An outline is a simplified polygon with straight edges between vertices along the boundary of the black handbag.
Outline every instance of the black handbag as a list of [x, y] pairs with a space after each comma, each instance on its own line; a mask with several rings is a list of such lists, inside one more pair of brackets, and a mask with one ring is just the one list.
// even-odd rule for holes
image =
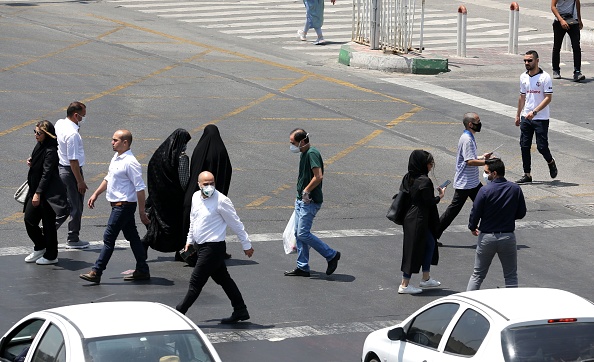
[[560, 14], [562, 18], [566, 21], [569, 26], [579, 24], [578, 20], [573, 17], [573, 14]]
[[406, 190], [401, 190], [400, 192], [393, 196], [391, 205], [386, 216], [391, 221], [398, 225], [403, 225], [404, 219], [410, 207], [410, 195]]

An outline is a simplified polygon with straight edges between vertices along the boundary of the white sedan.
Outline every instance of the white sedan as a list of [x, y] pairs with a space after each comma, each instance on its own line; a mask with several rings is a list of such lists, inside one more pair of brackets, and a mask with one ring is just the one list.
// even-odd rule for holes
[[0, 340], [0, 361], [5, 362], [146, 362], [221, 362], [220, 358], [214, 348], [200, 329], [189, 319], [174, 309], [163, 304], [148, 302], [106, 302], [74, 305], [55, 308], [32, 313], [15, 324]]
[[398, 325], [371, 332], [364, 343], [361, 362], [422, 362], [487, 361], [499, 362], [594, 361], [594, 303], [574, 294], [562, 290], [542, 288], [509, 288], [462, 292], [438, 299], [424, 306]]

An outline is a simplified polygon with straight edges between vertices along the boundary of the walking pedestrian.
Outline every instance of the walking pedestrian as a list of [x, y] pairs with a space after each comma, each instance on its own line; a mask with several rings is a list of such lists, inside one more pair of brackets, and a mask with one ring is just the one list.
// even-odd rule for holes
[[474, 267], [473, 273], [468, 283], [467, 290], [478, 290], [486, 276], [494, 256], [498, 255], [502, 265], [506, 287], [518, 287], [517, 266], [517, 248], [515, 234], [515, 220], [522, 219], [526, 213], [526, 204], [521, 188], [516, 184], [508, 181], [504, 178], [505, 174], [505, 165], [501, 159], [489, 159], [484, 167], [484, 177], [488, 180], [488, 184], [480, 190], [474, 202], [470, 217], [468, 226], [474, 236], [478, 236]]
[[[401, 269], [403, 275], [401, 283], [398, 289], [399, 294], [416, 294], [421, 293], [423, 289], [438, 288], [442, 283], [430, 277], [430, 265], [437, 265], [439, 257], [438, 249], [436, 243], [436, 236], [439, 229], [439, 217], [437, 205], [444, 196], [445, 189], [437, 188], [438, 196], [434, 196], [434, 186], [428, 175], [435, 165], [434, 157], [428, 152], [423, 150], [414, 150], [409, 157], [408, 170], [407, 174], [403, 177], [400, 189], [410, 194], [411, 205], [405, 216], [403, 224], [403, 247]], [[409, 284], [412, 274], [419, 273], [422, 268], [422, 278], [419, 289]]]
[[81, 227], [81, 222], [84, 204], [84, 196], [88, 187], [84, 179], [83, 168], [85, 161], [85, 156], [82, 139], [79, 132], [80, 125], [86, 121], [86, 105], [80, 102], [72, 102], [67, 109], [67, 117], [56, 122], [55, 127], [58, 144], [59, 168], [59, 174], [62, 181], [66, 188], [68, 200], [70, 208], [70, 218], [68, 225], [67, 248], [83, 249], [88, 247], [90, 243], [81, 240], [79, 236]]
[[[473, 202], [482, 185], [479, 176], [479, 166], [485, 165], [485, 160], [491, 157], [492, 153], [486, 153], [477, 157], [477, 145], [475, 139], [475, 134], [481, 131], [482, 124], [479, 115], [473, 112], [464, 114], [463, 123], [465, 129], [459, 140], [458, 144], [456, 160], [456, 167], [453, 186], [454, 188], [454, 195], [452, 201], [440, 218], [439, 230], [435, 238], [440, 239], [444, 230], [446, 230], [462, 209], [467, 199], [470, 198]], [[437, 244], [441, 247], [441, 242]]]
[[[312, 28], [316, 31], [317, 39], [314, 43], [314, 45], [321, 45], [325, 44], [325, 40], [322, 33], [322, 27], [324, 20], [324, 0], [303, 0], [306, 10], [306, 19], [303, 30], [298, 30], [297, 34], [301, 41], [306, 41], [306, 37], [309, 30]], [[331, 0], [331, 2], [334, 6], [336, 0]]]
[[536, 142], [538, 151], [541, 153], [548, 165], [551, 178], [556, 178], [558, 172], [555, 161], [549, 149], [548, 134], [550, 113], [549, 108], [552, 98], [553, 90], [552, 81], [548, 73], [542, 70], [539, 66], [539, 60], [538, 53], [533, 50], [528, 50], [524, 56], [524, 61], [526, 72], [522, 73], [520, 77], [520, 96], [518, 102], [517, 113], [515, 119], [515, 125], [520, 127], [520, 143], [524, 175], [520, 179], [516, 181], [519, 184], [532, 182], [531, 167], [531, 148], [533, 136], [536, 134]]
[[198, 182], [199, 190], [193, 195], [190, 219], [190, 225], [185, 248], [186, 252], [192, 246], [197, 252], [197, 261], [190, 279], [188, 292], [184, 298], [175, 308], [184, 315], [192, 305], [196, 301], [209, 278], [221, 286], [232, 304], [233, 312], [231, 316], [221, 320], [221, 324], [231, 324], [251, 318], [238, 287], [230, 275], [225, 264], [226, 244], [226, 233], [227, 225], [236, 234], [241, 242], [245, 255], [251, 258], [254, 252], [248, 235], [230, 199], [215, 188], [215, 176], [210, 171], [204, 171], [199, 175]]
[[309, 252], [311, 246], [329, 262], [325, 273], [330, 276], [336, 269], [342, 253], [333, 249], [310, 232], [314, 218], [322, 206], [323, 200], [322, 184], [324, 169], [323, 161], [320, 152], [314, 147], [310, 145], [309, 134], [301, 128], [296, 128], [290, 134], [290, 150], [295, 153], [300, 153], [299, 171], [297, 185], [297, 196], [295, 202], [295, 230], [297, 253], [297, 266], [294, 270], [285, 272], [284, 276], [301, 276], [310, 277]]
[[146, 251], [143, 246], [138, 233], [134, 216], [137, 206], [142, 224], [149, 225], [149, 220], [145, 212], [145, 186], [142, 176], [141, 166], [131, 151], [132, 135], [129, 130], [119, 130], [114, 133], [111, 141], [114, 154], [109, 166], [109, 170], [107, 175], [88, 201], [89, 208], [93, 209], [98, 196], [106, 191], [106, 199], [111, 205], [111, 212], [103, 238], [104, 244], [99, 256], [90, 272], [80, 275], [80, 278], [93, 283], [99, 284], [103, 273], [114, 251], [116, 239], [121, 230], [129, 244], [136, 260], [136, 266], [134, 272], [123, 279], [127, 281], [150, 280], [149, 266], [146, 262]]
[[560, 66], [560, 51], [565, 35], [569, 34], [570, 39], [573, 52], [573, 59], [574, 65], [573, 80], [577, 82], [584, 80], [585, 76], [581, 72], [581, 56], [580, 33], [583, 28], [581, 16], [581, 7], [580, 0], [551, 0], [551, 10], [555, 17], [553, 24], [553, 30], [554, 38], [552, 54], [553, 79], [561, 79]]
[[179, 128], [175, 130], [157, 149], [149, 161], [147, 172], [147, 183], [149, 195], [146, 201], [146, 212], [150, 222], [147, 227], [147, 232], [143, 239], [143, 244], [147, 250], [149, 246], [155, 250], [162, 252], [177, 252], [184, 247], [187, 234], [183, 233], [183, 209], [185, 192], [189, 178], [189, 163], [185, 154], [186, 147], [191, 137], [187, 130]]
[[[53, 124], [46, 120], [37, 123], [34, 132], [37, 143], [27, 161], [29, 168], [27, 179], [29, 191], [26, 197], [24, 208], [24, 220], [27, 233], [34, 244], [34, 251], [25, 258], [25, 262], [43, 265], [58, 264], [58, 250], [57, 229], [68, 216], [69, 208], [65, 188], [60, 178], [58, 168], [58, 145]], [[41, 220], [43, 228], [38, 227]]]

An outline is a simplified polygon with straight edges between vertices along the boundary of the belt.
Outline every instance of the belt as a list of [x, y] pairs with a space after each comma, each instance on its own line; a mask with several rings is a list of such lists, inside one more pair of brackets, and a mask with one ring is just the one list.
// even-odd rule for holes
[[118, 207], [130, 204], [136, 204], [137, 202], [119, 201], [117, 202], [110, 202], [112, 208], [113, 207]]

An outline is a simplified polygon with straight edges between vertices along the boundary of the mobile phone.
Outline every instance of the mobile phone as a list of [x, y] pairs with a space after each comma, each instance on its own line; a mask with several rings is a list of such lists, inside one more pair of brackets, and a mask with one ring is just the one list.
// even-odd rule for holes
[[448, 186], [451, 182], [450, 180], [447, 180], [438, 187], [442, 189], [443, 189]]

